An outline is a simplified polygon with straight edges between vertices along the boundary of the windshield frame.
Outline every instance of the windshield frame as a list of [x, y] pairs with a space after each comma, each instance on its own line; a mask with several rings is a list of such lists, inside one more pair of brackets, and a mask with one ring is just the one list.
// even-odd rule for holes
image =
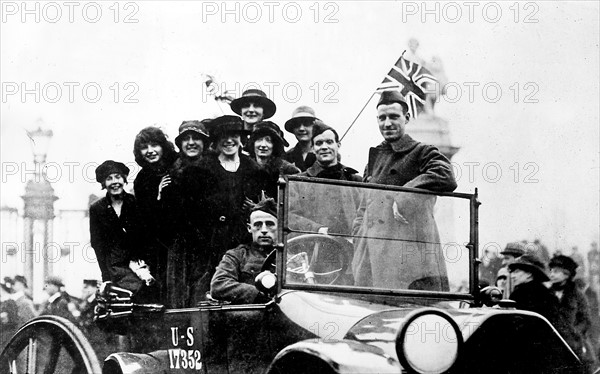
[[[478, 219], [478, 208], [480, 204], [478, 197], [478, 191], [476, 187], [474, 194], [462, 193], [440, 193], [414, 188], [359, 182], [335, 180], [293, 175], [280, 176], [278, 183], [278, 236], [280, 243], [277, 247], [276, 265], [278, 278], [277, 287], [278, 294], [283, 290], [303, 290], [358, 294], [386, 295], [451, 299], [476, 299], [478, 295], [478, 267], [477, 254], [479, 250]], [[284, 245], [287, 241], [287, 237], [292, 231], [288, 226], [288, 217], [289, 209], [285, 209], [289, 198], [289, 181], [294, 181], [373, 189], [378, 190], [407, 192], [428, 195], [441, 196], [469, 200], [470, 223], [469, 232], [469, 242], [466, 246], [469, 251], [469, 287], [470, 293], [446, 292], [419, 290], [394, 290], [365, 287], [330, 285], [316, 285], [289, 283], [285, 282]]]

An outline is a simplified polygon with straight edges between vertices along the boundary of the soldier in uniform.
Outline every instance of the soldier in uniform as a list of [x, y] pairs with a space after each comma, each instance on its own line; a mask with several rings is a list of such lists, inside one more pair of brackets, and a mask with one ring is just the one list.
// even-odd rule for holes
[[[355, 223], [355, 253], [352, 266], [357, 286], [446, 291], [449, 286], [438, 230], [433, 215], [436, 197], [431, 195], [403, 194], [392, 194], [382, 201], [364, 195]], [[415, 141], [404, 130], [410, 119], [407, 103], [398, 91], [383, 91], [377, 105], [377, 119], [380, 132], [384, 140], [379, 146], [370, 149], [368, 162], [363, 178], [364, 182], [424, 189], [436, 192], [452, 192], [457, 186], [449, 160], [436, 147]], [[383, 194], [372, 192], [379, 197]]]
[[249, 303], [263, 303], [269, 300], [268, 296], [260, 292], [254, 285], [255, 277], [259, 274], [264, 261], [267, 256], [272, 250], [277, 238], [277, 223], [276, 202], [271, 198], [262, 200], [252, 208], [247, 229], [252, 236], [252, 244], [242, 244], [226, 252], [218, 266], [211, 283], [211, 296], [216, 299], [231, 302], [236, 304]]

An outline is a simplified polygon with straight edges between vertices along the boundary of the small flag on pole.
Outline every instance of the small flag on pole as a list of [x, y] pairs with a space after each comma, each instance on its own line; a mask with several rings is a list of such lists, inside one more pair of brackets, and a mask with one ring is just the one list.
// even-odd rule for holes
[[399, 59], [387, 74], [375, 92], [382, 92], [388, 90], [399, 90], [407, 102], [411, 118], [416, 118], [420, 112], [422, 112], [425, 104], [427, 93], [431, 93], [433, 89], [438, 83], [437, 79], [427, 69], [420, 65], [404, 58], [404, 51]]

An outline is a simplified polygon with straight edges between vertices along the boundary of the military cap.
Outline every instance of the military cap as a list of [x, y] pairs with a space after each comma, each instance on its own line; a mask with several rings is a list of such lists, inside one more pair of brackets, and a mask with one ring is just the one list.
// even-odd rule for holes
[[335, 136], [336, 141], [339, 142], [339, 136], [336, 130], [322, 122], [322, 121], [318, 120], [313, 127], [311, 140], [314, 140], [314, 138], [329, 130], [333, 132]]
[[263, 196], [263, 198], [257, 203], [252, 206], [250, 210], [250, 213], [257, 211], [262, 211], [272, 215], [277, 218], [277, 205], [274, 199], [270, 198], [267, 198]]
[[382, 92], [379, 100], [376, 106], [377, 108], [381, 105], [389, 105], [395, 103], [399, 103], [404, 109], [404, 113], [408, 113], [408, 105], [406, 101], [399, 91], [395, 90], [388, 90]]

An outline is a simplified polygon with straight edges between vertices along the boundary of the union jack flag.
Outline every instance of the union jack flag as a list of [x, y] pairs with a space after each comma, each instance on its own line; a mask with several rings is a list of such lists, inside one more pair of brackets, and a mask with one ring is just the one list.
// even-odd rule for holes
[[430, 86], [436, 86], [438, 82], [434, 75], [421, 65], [408, 60], [404, 59], [404, 51], [399, 59], [387, 74], [375, 92], [380, 92], [388, 90], [399, 90], [405, 99], [408, 105], [411, 118], [416, 118], [421, 111], [422, 113], [427, 94], [432, 92]]

